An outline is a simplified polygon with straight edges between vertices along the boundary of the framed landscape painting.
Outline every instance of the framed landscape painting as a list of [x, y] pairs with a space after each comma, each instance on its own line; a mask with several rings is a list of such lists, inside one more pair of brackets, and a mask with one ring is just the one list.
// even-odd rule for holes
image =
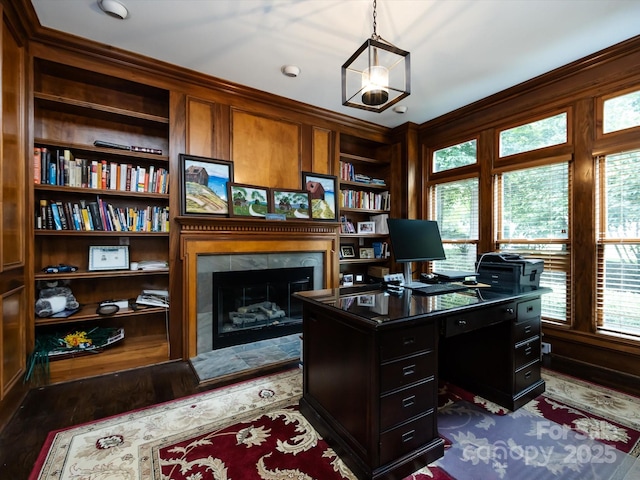
[[271, 191], [271, 212], [283, 215], [287, 218], [310, 219], [310, 195], [308, 191], [272, 188]]
[[303, 189], [309, 192], [311, 203], [311, 216], [314, 220], [337, 221], [337, 199], [336, 195], [337, 185], [337, 176], [318, 174], [310, 172], [302, 172], [302, 183]]
[[269, 189], [264, 187], [235, 183], [229, 183], [228, 188], [228, 196], [230, 203], [230, 208], [229, 212], [231, 217], [264, 217], [269, 211]]
[[228, 184], [233, 181], [233, 162], [184, 154], [180, 154], [181, 194], [181, 210], [183, 215], [221, 215], [225, 216], [229, 215], [228, 192]]

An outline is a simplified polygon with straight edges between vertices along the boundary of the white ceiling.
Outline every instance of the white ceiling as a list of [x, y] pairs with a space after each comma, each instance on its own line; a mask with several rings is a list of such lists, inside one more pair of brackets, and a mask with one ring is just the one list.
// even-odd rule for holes
[[[389, 109], [381, 114], [341, 106], [341, 66], [373, 32], [371, 0], [119, 0], [129, 9], [129, 18], [124, 21], [109, 17], [99, 8], [96, 0], [31, 0], [42, 25], [295, 100], [390, 127], [411, 121], [419, 124], [615, 44], [640, 34], [640, 0], [377, 0], [377, 32], [382, 38], [411, 53], [411, 95], [400, 103], [408, 107], [407, 114], [398, 114]], [[297, 78], [285, 77], [280, 70], [284, 64], [297, 65], [302, 71]]]

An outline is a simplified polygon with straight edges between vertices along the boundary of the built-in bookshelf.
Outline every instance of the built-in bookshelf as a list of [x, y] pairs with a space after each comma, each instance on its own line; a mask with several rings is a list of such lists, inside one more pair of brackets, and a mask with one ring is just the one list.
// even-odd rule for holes
[[339, 210], [341, 251], [340, 256], [340, 270], [342, 277], [357, 283], [371, 281], [379, 276], [389, 262], [388, 233], [385, 223], [391, 209], [390, 181], [391, 162], [387, 145], [343, 134], [340, 141], [339, 182]]
[[[34, 317], [36, 347], [40, 338], [79, 331], [91, 334], [96, 328], [123, 332], [124, 336], [97, 353], [66, 355], [61, 359], [50, 357], [50, 382], [57, 382], [167, 361], [169, 357], [168, 328], [168, 308], [136, 304], [135, 299], [146, 289], [169, 291], [169, 91], [66, 64], [34, 58], [34, 121], [33, 174], [34, 253], [36, 298], [42, 288], [54, 282], [68, 286], [80, 305], [78, 310], [67, 316]], [[125, 264], [95, 266], [90, 263], [90, 251], [96, 252], [95, 247], [127, 253]], [[118, 312], [106, 314], [97, 307], [106, 300], [119, 301]], [[47, 273], [46, 267], [59, 265], [72, 266], [71, 272]], [[131, 268], [132, 264], [155, 266], [149, 269]]]

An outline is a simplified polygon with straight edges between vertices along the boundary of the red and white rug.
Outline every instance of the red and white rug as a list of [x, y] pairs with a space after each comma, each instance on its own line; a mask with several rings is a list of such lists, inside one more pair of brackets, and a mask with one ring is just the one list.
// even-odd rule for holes
[[[249, 480], [254, 479], [355, 480], [354, 476], [298, 411], [297, 404], [302, 392], [302, 378], [300, 370], [291, 370], [125, 414], [51, 433], [33, 470], [30, 480], [130, 480], [134, 479], [175, 480]], [[473, 415], [482, 417], [482, 422], [499, 423], [499, 417], [521, 416], [541, 418], [551, 428], [575, 430], [604, 446], [630, 458], [640, 454], [640, 399], [546, 370], [543, 374], [548, 391], [514, 414], [451, 385], [443, 385], [440, 394], [441, 406], [439, 415], [447, 415], [447, 409], [463, 409], [463, 401], [473, 406]], [[469, 471], [454, 477], [445, 470], [458, 468], [444, 460], [455, 457], [449, 447], [443, 459], [412, 474], [411, 480], [473, 479], [478, 469], [469, 461]], [[496, 469], [495, 479], [523, 478], [521, 472], [516, 476], [505, 467]], [[458, 443], [447, 437], [460, 433], [441, 432], [450, 446]], [[539, 472], [534, 478], [564, 478], [559, 474], [540, 477]], [[590, 456], [598, 453], [590, 447]]]

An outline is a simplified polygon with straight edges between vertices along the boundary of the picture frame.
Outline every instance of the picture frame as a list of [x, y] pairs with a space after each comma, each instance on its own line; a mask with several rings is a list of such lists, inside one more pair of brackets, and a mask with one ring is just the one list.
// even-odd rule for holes
[[129, 246], [113, 245], [115, 246], [90, 246], [89, 248], [88, 271], [94, 271], [129, 270]]
[[353, 274], [344, 274], [343, 277], [343, 281], [342, 285], [345, 286], [352, 286], [353, 284]]
[[364, 247], [359, 249], [359, 258], [364, 259], [371, 259], [375, 258], [374, 251], [374, 249], [369, 247]]
[[341, 245], [340, 248], [340, 254], [341, 258], [355, 258], [355, 250], [353, 246], [351, 245]]
[[357, 233], [360, 234], [375, 234], [375, 222], [371, 221], [367, 221], [365, 222], [357, 222]]
[[359, 295], [357, 298], [357, 305], [360, 306], [374, 307], [376, 303], [376, 296], [373, 294], [368, 294], [366, 295]]
[[337, 221], [338, 216], [337, 195], [337, 177], [332, 175], [319, 174], [311, 172], [306, 172], [302, 171], [302, 189], [308, 191], [310, 195], [311, 218], [314, 220], [325, 221]]
[[305, 190], [299, 190], [279, 188], [270, 188], [270, 212], [283, 215], [288, 219], [310, 219], [311, 215], [310, 204], [310, 193]]
[[180, 154], [179, 159], [181, 215], [201, 215], [228, 216], [229, 212], [228, 191], [228, 184], [233, 182], [233, 162], [229, 161], [184, 154]]
[[251, 217], [249, 218], [263, 217], [270, 212], [269, 192], [269, 188], [265, 187], [231, 182], [228, 185], [229, 212], [230, 217]]

